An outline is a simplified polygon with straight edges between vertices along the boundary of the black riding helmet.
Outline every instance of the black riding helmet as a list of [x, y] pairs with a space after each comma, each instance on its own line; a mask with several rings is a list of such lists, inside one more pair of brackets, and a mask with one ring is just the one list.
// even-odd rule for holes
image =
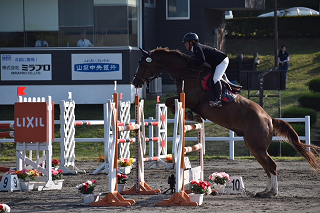
[[195, 40], [197, 43], [199, 40], [199, 38], [197, 34], [195, 33], [190, 32], [186, 34], [185, 34], [183, 38], [183, 41], [180, 43], [185, 43], [186, 41], [190, 41]]

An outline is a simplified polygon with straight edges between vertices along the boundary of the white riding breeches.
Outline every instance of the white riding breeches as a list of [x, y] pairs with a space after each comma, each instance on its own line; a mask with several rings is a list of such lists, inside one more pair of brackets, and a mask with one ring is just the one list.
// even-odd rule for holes
[[229, 62], [229, 58], [227, 56], [220, 64], [216, 66], [215, 71], [213, 76], [213, 80], [214, 84], [220, 80], [222, 79], [222, 77], [226, 70], [228, 66]]

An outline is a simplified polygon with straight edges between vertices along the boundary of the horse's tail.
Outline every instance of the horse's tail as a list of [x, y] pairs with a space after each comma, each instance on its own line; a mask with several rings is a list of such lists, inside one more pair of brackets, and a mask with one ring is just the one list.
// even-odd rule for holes
[[308, 162], [311, 167], [315, 170], [319, 172], [320, 170], [320, 163], [317, 159], [318, 156], [320, 156], [320, 147], [315, 146], [311, 145], [307, 145], [303, 143], [301, 143], [298, 135], [291, 125], [290, 125], [286, 122], [282, 120], [273, 118], [272, 121], [273, 125], [276, 135], [286, 138], [290, 143]]

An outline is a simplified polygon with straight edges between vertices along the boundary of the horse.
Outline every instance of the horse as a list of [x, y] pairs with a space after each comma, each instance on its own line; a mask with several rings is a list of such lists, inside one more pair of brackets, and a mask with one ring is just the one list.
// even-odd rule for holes
[[[289, 123], [279, 119], [274, 118], [267, 114], [261, 106], [239, 94], [232, 102], [226, 103], [224, 102], [222, 107], [210, 107], [208, 103], [211, 98], [201, 85], [203, 78], [203, 73], [212, 72], [211, 67], [203, 66], [198, 69], [188, 67], [188, 63], [195, 59], [177, 50], [171, 50], [159, 47], [153, 50], [149, 51], [141, 49], [142, 55], [136, 72], [131, 83], [137, 88], [141, 88], [147, 83], [157, 77], [157, 73], [162, 70], [168, 73], [176, 84], [178, 96], [167, 98], [164, 104], [174, 112], [174, 100], [179, 99], [179, 95], [182, 91], [182, 87], [184, 84], [185, 102], [186, 108], [188, 108], [199, 116], [207, 119], [217, 124], [235, 132], [238, 136], [242, 136], [247, 147], [262, 166], [267, 176], [266, 190], [255, 193], [255, 197], [270, 197], [278, 195], [277, 163], [272, 159], [267, 150], [272, 141], [273, 135], [277, 135], [287, 140], [308, 162], [311, 168], [316, 172], [320, 172], [320, 163], [317, 158], [320, 153], [320, 147], [312, 145], [307, 145], [301, 142], [298, 135]], [[186, 119], [200, 120], [198, 116], [196, 119], [186, 114]]]

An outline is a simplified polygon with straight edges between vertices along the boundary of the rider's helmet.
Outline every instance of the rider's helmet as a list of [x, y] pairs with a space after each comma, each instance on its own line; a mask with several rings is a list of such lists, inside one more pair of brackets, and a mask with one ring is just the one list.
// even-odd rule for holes
[[183, 43], [187, 41], [190, 41], [195, 40], [197, 43], [199, 40], [199, 38], [197, 34], [195, 33], [190, 32], [186, 34], [185, 34], [183, 38], [183, 41], [180, 43]]

